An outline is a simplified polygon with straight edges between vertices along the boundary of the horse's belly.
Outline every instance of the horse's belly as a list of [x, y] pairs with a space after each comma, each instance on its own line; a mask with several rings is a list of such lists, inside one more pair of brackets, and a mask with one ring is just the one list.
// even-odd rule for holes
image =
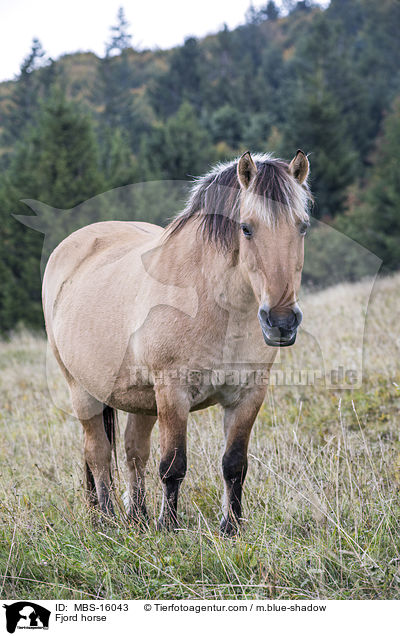
[[[107, 400], [108, 404], [117, 409], [133, 413], [140, 413], [148, 415], [157, 415], [157, 409], [156, 396], [153, 384], [144, 384], [137, 381], [134, 385], [120, 384], [115, 385], [112, 393]], [[190, 405], [190, 411], [194, 411], [206, 408], [218, 402], [218, 390], [213, 386], [195, 384], [185, 386]], [[182, 388], [184, 384], [179, 387]]]
[[108, 404], [114, 408], [131, 413], [139, 413], [147, 415], [157, 415], [157, 407], [154, 386], [146, 386], [132, 388], [116, 388], [113, 392], [108, 400]]
[[264, 365], [263, 369], [247, 368], [228, 369], [216, 371], [211, 369], [207, 369], [177, 373], [171, 370], [153, 372], [144, 368], [134, 374], [123, 373], [116, 382], [106, 403], [115, 408], [133, 413], [140, 413], [148, 415], [157, 415], [157, 406], [155, 385], [169, 384], [172, 397], [177, 388], [186, 394], [191, 412], [203, 409], [218, 403], [225, 407], [238, 402], [251, 390], [266, 391], [268, 367]]

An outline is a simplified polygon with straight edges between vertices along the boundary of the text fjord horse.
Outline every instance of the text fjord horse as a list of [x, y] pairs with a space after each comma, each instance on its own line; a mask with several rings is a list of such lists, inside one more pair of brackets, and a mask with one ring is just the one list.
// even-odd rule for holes
[[[160, 475], [163, 488], [163, 499], [159, 528], [176, 526], [178, 492], [187, 468], [186, 449], [188, 413], [218, 403], [224, 408], [225, 449], [222, 461], [225, 489], [221, 533], [234, 534], [241, 518], [241, 494], [247, 468], [247, 450], [251, 429], [266, 393], [266, 379], [278, 347], [294, 344], [301, 314], [296, 301], [301, 279], [304, 236], [308, 223], [307, 207], [310, 195], [306, 182], [309, 169], [307, 157], [299, 150], [290, 164], [266, 155], [252, 157], [247, 151], [239, 160], [220, 166], [195, 182], [187, 206], [166, 229], [142, 222], [100, 222], [82, 228], [65, 239], [51, 255], [43, 280], [43, 304], [49, 341], [69, 385], [74, 410], [83, 425], [88, 499], [106, 514], [113, 514], [110, 491], [115, 408], [129, 412], [124, 441], [129, 471], [129, 516], [135, 521], [146, 515], [144, 478], [153, 426], [158, 418], [161, 450]], [[249, 381], [248, 369], [263, 371], [264, 382]]]

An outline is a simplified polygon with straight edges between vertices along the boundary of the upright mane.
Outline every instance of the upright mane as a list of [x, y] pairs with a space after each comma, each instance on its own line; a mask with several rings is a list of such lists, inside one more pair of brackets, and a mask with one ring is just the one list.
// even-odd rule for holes
[[[215, 243], [226, 251], [232, 249], [236, 244], [240, 212], [241, 190], [237, 174], [238, 158], [230, 162], [217, 164], [209, 173], [195, 179], [185, 208], [175, 218], [167, 228], [168, 236], [178, 233], [187, 223], [196, 219], [199, 221], [198, 230], [204, 239]], [[308, 219], [308, 204], [312, 197], [307, 183], [300, 185], [289, 172], [287, 163], [268, 154], [255, 154], [253, 159], [257, 167], [257, 172], [248, 190], [244, 193], [242, 203], [251, 207], [266, 224], [273, 226], [282, 215], [290, 222]]]

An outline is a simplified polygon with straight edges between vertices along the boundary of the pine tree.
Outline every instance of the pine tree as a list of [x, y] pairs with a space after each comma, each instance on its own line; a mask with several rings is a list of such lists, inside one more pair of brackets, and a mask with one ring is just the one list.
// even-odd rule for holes
[[266, 5], [262, 6], [257, 9], [251, 3], [249, 8], [246, 13], [246, 22], [249, 24], [257, 25], [261, 23], [265, 20], [273, 21], [277, 19], [280, 13], [278, 8], [276, 4], [273, 0], [269, 0]]
[[[27, 214], [27, 209], [20, 199], [37, 199], [61, 210], [71, 208], [102, 190], [103, 179], [98, 167], [98, 153], [90, 119], [65, 98], [59, 90], [54, 89], [51, 98], [43, 104], [35, 124], [28, 128], [17, 147], [9, 169], [0, 186], [0, 243], [2, 247], [2, 262], [3, 276], [0, 294], [0, 330], [7, 330], [21, 320], [27, 325], [40, 326], [42, 322], [40, 295], [40, 261], [43, 242], [43, 235], [24, 227], [11, 214]], [[61, 211], [58, 215], [54, 212], [46, 225], [51, 226], [55, 238], [62, 239], [71, 231], [68, 227], [68, 219]]]
[[176, 112], [184, 101], [190, 102], [197, 114], [200, 114], [204, 99], [204, 54], [196, 38], [190, 37], [185, 40], [184, 45], [175, 49], [171, 56], [169, 71], [158, 76], [152, 85], [150, 92], [152, 104], [157, 113], [164, 117], [170, 116]]
[[[82, 112], [75, 104], [67, 101], [61, 89], [55, 88], [51, 96], [43, 105], [36, 125], [31, 128], [23, 144], [19, 145], [11, 169], [14, 184], [20, 191], [24, 198], [48, 199], [53, 206], [61, 208], [70, 208], [101, 190], [101, 178], [98, 167], [98, 153], [90, 116]], [[30, 192], [33, 187], [36, 192]]]
[[106, 58], [114, 54], [120, 55], [123, 51], [131, 46], [131, 42], [132, 36], [128, 33], [129, 24], [125, 17], [124, 8], [120, 7], [117, 14], [117, 24], [110, 29], [111, 33], [110, 39], [108, 43], [106, 43]]
[[129, 146], [127, 133], [120, 128], [112, 129], [106, 127], [101, 150], [101, 162], [102, 172], [104, 176], [104, 190], [129, 184], [135, 180], [136, 174], [132, 156]]
[[312, 153], [311, 185], [316, 199], [314, 214], [320, 217], [325, 216], [334, 217], [343, 212], [347, 194], [346, 189], [354, 180], [357, 173], [358, 161], [358, 153], [354, 146], [348, 122], [351, 115], [351, 109], [347, 99], [355, 100], [351, 78], [347, 73], [346, 55], [342, 48], [344, 46], [337, 24], [326, 20], [324, 14], [318, 14], [314, 20], [308, 38], [299, 45], [289, 67], [289, 80], [285, 85], [286, 94], [283, 96], [288, 104], [285, 115], [286, 120], [282, 128], [284, 135], [283, 153], [289, 157], [294, 148], [300, 148]]
[[347, 195], [346, 188], [354, 181], [356, 156], [348, 142], [345, 123], [334, 96], [325, 85], [321, 76], [317, 75], [306, 87], [300, 85], [288, 109], [288, 120], [284, 130], [284, 139], [283, 154], [288, 157], [297, 148], [301, 148], [306, 152], [312, 152], [311, 188], [315, 196], [316, 203], [314, 207], [313, 214], [318, 217], [327, 216], [333, 218], [343, 211]]
[[180, 180], [185, 180], [191, 175], [198, 175], [203, 173], [214, 159], [214, 153], [208, 133], [201, 125], [192, 106], [185, 101], [176, 114], [168, 119], [165, 125], [156, 125], [148, 138], [143, 140], [139, 161], [142, 167], [143, 174], [148, 178]]
[[384, 266], [390, 269], [398, 269], [400, 264], [400, 173], [399, 166], [400, 144], [400, 97], [394, 102], [393, 107], [384, 120], [383, 131], [378, 143], [374, 159], [374, 164], [366, 181], [367, 185], [360, 195], [359, 199], [346, 216], [339, 218], [337, 224], [338, 228], [344, 231], [378, 255], [384, 261]]
[[129, 25], [125, 18], [122, 6], [118, 12], [117, 25], [112, 27], [110, 40], [106, 44], [106, 56], [101, 62], [101, 93], [105, 104], [103, 116], [103, 123], [111, 128], [122, 127], [128, 131], [131, 127], [131, 120], [133, 116], [133, 110], [131, 90], [132, 82], [132, 70], [129, 55], [131, 44], [131, 36], [128, 32]]
[[239, 147], [246, 125], [246, 116], [230, 104], [226, 104], [214, 112], [211, 119], [210, 125], [213, 141], [217, 143], [224, 140], [233, 150]]
[[273, 0], [269, 0], [265, 8], [265, 14], [267, 18], [268, 19], [272, 21], [278, 19], [279, 15], [280, 14], [279, 9], [276, 4]]
[[20, 72], [18, 78], [12, 97], [12, 106], [4, 124], [4, 139], [5, 145], [15, 142], [21, 135], [28, 124], [32, 122], [39, 99], [43, 93], [43, 88], [38, 74], [36, 71], [48, 61], [45, 53], [39, 40], [34, 37], [30, 52], [24, 59], [20, 67]]

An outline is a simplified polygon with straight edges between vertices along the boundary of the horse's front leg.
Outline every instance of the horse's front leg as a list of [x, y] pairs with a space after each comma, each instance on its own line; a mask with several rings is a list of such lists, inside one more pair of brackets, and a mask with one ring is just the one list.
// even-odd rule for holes
[[242, 497], [242, 490], [247, 470], [247, 452], [250, 435], [254, 422], [265, 395], [265, 390], [257, 390], [249, 393], [239, 404], [225, 408], [224, 420], [225, 442], [225, 449], [222, 461], [224, 484], [223, 515], [220, 527], [221, 534], [232, 536], [238, 532], [242, 511], [241, 501]]
[[159, 472], [163, 488], [163, 498], [161, 512], [158, 522], [158, 529], [166, 528], [171, 529], [177, 526], [178, 522], [177, 515], [178, 494], [180, 486], [186, 473], [187, 464], [186, 453], [187, 429], [187, 420], [189, 412], [189, 403], [182, 390], [165, 385], [160, 388], [156, 388], [157, 407], [160, 437], [161, 459], [159, 467]]

